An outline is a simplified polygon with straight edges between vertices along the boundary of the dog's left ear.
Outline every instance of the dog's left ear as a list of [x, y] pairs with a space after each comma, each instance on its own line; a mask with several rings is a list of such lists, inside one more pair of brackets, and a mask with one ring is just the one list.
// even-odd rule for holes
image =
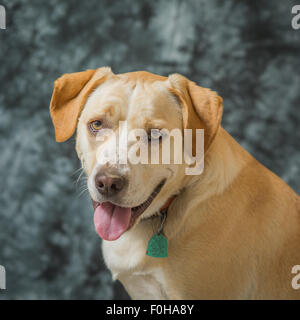
[[113, 74], [109, 67], [105, 67], [94, 70], [88, 70], [81, 72], [66, 74], [56, 80], [54, 84], [54, 88], [50, 105], [50, 112], [55, 131], [56, 141], [58, 142], [62, 142], [70, 138], [76, 130], [77, 121], [84, 106], [89, 96], [95, 88], [99, 86], [106, 79], [109, 74]]
[[204, 149], [206, 152], [215, 137], [220, 126], [223, 108], [223, 100], [217, 93], [206, 88], [204, 88], [191, 81], [179, 74], [171, 74], [168, 79], [171, 86], [169, 89], [178, 99], [183, 109], [183, 113], [184, 129], [193, 129], [193, 154], [195, 154], [194, 145], [195, 147], [195, 133], [196, 129], [204, 129]]

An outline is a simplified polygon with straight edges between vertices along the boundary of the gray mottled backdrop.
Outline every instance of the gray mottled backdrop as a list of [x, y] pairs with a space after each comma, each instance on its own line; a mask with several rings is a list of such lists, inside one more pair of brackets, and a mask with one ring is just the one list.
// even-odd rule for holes
[[224, 111], [223, 126], [253, 155], [287, 182], [300, 193], [300, 111], [300, 30], [296, 31], [291, 28], [291, 8], [297, 2], [285, 0], [236, 1], [200, 0], [124, 0], [120, 1], [98, 0], [80, 1], [42, 0], [0, 0], [7, 10], [7, 30], [0, 30], [0, 171], [1, 175], [0, 194], [0, 263], [7, 268], [7, 291], [0, 291], [0, 299], [110, 299], [127, 297], [120, 284], [113, 282], [103, 263], [100, 251], [101, 241], [94, 231], [91, 206], [81, 178], [77, 184], [79, 164], [74, 149], [74, 138], [63, 144], [56, 144], [48, 110], [54, 80], [62, 74], [108, 65], [117, 73], [142, 69], [165, 75], [176, 72], [182, 73], [201, 84], [217, 90], [224, 99]]

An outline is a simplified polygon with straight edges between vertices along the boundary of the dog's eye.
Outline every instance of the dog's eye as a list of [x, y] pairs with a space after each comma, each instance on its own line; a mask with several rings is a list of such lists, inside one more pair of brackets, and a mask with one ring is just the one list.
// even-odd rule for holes
[[155, 140], [162, 140], [162, 134], [159, 129], [151, 129], [150, 133], [148, 135], [148, 141]]
[[102, 127], [102, 122], [100, 120], [97, 120], [90, 122], [88, 126], [89, 126], [90, 131], [93, 133], [97, 133]]

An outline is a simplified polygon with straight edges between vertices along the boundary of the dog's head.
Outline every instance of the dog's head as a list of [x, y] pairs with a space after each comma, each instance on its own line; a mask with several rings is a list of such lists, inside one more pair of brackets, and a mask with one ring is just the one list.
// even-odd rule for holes
[[169, 161], [163, 161], [162, 146], [170, 140], [170, 133], [176, 128], [181, 134], [184, 129], [193, 129], [193, 155], [197, 152], [195, 148], [195, 129], [204, 129], [204, 151], [208, 150], [219, 128], [222, 114], [222, 100], [215, 92], [201, 87], [178, 74], [163, 77], [146, 72], [137, 72], [115, 75], [109, 67], [64, 75], [56, 81], [50, 107], [50, 111], [55, 130], [56, 140], [61, 143], [71, 137], [77, 128], [76, 150], [88, 177], [88, 188], [95, 210], [95, 223], [99, 235], [106, 240], [115, 240], [143, 218], [152, 216], [164, 205], [169, 198], [183, 188], [188, 178], [185, 170], [188, 165], [183, 160], [180, 164], [176, 159], [184, 160], [182, 142], [170, 143]]

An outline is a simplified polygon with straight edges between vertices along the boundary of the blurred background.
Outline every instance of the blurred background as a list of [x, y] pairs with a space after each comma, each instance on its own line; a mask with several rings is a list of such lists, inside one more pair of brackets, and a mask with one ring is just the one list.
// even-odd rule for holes
[[7, 290], [0, 290], [0, 299], [124, 299], [128, 298], [120, 283], [113, 282], [101, 256], [101, 241], [94, 231], [92, 207], [79, 170], [80, 166], [74, 147], [74, 137], [63, 144], [56, 144], [48, 109], [54, 80], [62, 74], [110, 65], [115, 73], [139, 70], [145, 70], [164, 75], [177, 72], [185, 75], [199, 84], [216, 90], [224, 99], [223, 125], [235, 139], [261, 162], [280, 176], [299, 193], [300, 186], [300, 32], [291, 28], [291, 9], [298, 1], [262, 0], [257, 1], [179, 0], [124, 0], [120, 1], [98, 0], [81, 1], [39, 0], [0, 0], [7, 13], [7, 30], [0, 30], [0, 140], [0, 264], [6, 267]]

